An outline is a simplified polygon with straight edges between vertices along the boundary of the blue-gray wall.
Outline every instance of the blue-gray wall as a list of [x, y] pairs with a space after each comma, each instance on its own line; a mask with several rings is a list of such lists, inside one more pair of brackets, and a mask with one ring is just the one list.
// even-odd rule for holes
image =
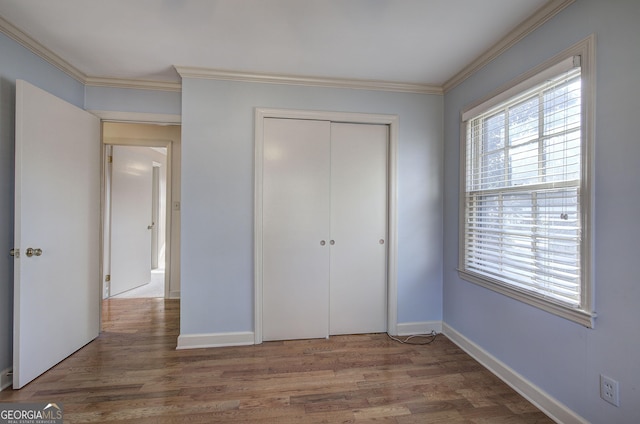
[[88, 110], [144, 113], [181, 115], [181, 93], [172, 91], [164, 91], [141, 89], [129, 89], [109, 87], [86, 86], [85, 91], [85, 99], [84, 108]]
[[182, 103], [182, 198], [181, 335], [249, 331], [253, 331], [254, 285], [254, 108], [259, 107], [392, 114], [399, 114], [398, 204], [398, 323], [442, 320], [442, 120], [443, 96], [432, 95], [220, 81], [200, 79], [184, 79]]
[[0, 371], [12, 366], [12, 355], [13, 295], [13, 259], [8, 254], [13, 245], [14, 197], [14, 149], [15, 127], [15, 79], [23, 79], [81, 108], [84, 100], [84, 86], [79, 82], [30, 52], [0, 32], [0, 233]]
[[[592, 423], [637, 423], [640, 415], [640, 287], [636, 273], [640, 235], [640, 137], [636, 127], [640, 113], [640, 2], [636, 0], [578, 0], [573, 4], [491, 63], [445, 95], [444, 286], [444, 319], [446, 323]], [[595, 197], [595, 296], [597, 317], [594, 329], [588, 329], [460, 279], [456, 272], [458, 253], [459, 123], [461, 109], [592, 33], [596, 34]], [[600, 372], [620, 381], [620, 407], [616, 408], [599, 398], [599, 376]]]

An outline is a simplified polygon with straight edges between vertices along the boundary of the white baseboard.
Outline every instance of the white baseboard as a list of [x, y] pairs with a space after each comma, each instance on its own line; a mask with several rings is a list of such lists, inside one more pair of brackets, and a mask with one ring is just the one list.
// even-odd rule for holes
[[180, 290], [174, 290], [169, 292], [169, 299], [180, 299], [180, 294], [181, 294]]
[[425, 322], [418, 322], [402, 323], [398, 323], [396, 327], [396, 334], [391, 335], [406, 336], [418, 334], [428, 334], [434, 331], [437, 333], [442, 333], [442, 321], [427, 321]]
[[179, 335], [178, 338], [177, 349], [186, 349], [205, 348], [231, 346], [254, 345], [254, 332], [233, 332], [231, 333], [221, 333], [195, 334]]
[[496, 358], [447, 324], [443, 322], [443, 332], [448, 338], [495, 375], [533, 404], [552, 419], [559, 423], [568, 424], [588, 424], [588, 421], [581, 417], [570, 409]]
[[0, 372], [0, 391], [4, 390], [12, 385], [12, 367], [10, 367], [5, 369]]
[[[178, 336], [177, 349], [187, 349], [232, 346], [255, 345], [254, 332], [233, 332], [231, 333], [188, 334]], [[442, 332], [442, 321], [428, 321], [426, 322], [400, 323], [396, 328], [396, 334], [391, 333], [392, 335], [405, 336], [417, 334], [427, 334], [433, 331], [437, 333]]]

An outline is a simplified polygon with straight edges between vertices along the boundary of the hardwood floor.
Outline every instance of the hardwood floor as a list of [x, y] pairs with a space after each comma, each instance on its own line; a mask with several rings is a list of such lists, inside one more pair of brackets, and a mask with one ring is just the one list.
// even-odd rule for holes
[[400, 423], [552, 423], [549, 418], [494, 376], [441, 334], [432, 344], [420, 346], [401, 344], [382, 334], [335, 336], [329, 339], [275, 342], [254, 346], [185, 350], [175, 350], [179, 326], [179, 303], [175, 300], [153, 299], [114, 299], [103, 302], [103, 331], [98, 338], [19, 391], [7, 390], [0, 392], [0, 402], [58, 402], [64, 405], [65, 422], [78, 423], [356, 423], [364, 422]]

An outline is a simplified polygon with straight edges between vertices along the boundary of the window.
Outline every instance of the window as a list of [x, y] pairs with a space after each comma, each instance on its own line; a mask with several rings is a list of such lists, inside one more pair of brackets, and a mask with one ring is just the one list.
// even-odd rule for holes
[[571, 53], [529, 76], [518, 83], [463, 113], [463, 166], [460, 261], [460, 275], [464, 278], [590, 327], [593, 323], [590, 277], [590, 186], [589, 182], [590, 134], [587, 123], [589, 75], [583, 66], [588, 49], [582, 49], [579, 54]]

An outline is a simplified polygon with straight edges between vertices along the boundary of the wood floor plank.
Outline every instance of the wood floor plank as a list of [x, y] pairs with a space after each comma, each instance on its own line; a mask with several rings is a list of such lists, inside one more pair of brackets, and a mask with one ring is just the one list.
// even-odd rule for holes
[[0, 392], [0, 402], [55, 402], [64, 404], [65, 423], [152, 423], [163, 424], [186, 423], [358, 423], [369, 422], [399, 424], [418, 423], [552, 423], [550, 419], [493, 375], [442, 335], [429, 345], [400, 344], [383, 334], [334, 336], [327, 339], [267, 342], [261, 345], [207, 349], [175, 350], [179, 330], [179, 301], [159, 299], [111, 299], [103, 303], [103, 330], [98, 338], [19, 391], [7, 390]]

